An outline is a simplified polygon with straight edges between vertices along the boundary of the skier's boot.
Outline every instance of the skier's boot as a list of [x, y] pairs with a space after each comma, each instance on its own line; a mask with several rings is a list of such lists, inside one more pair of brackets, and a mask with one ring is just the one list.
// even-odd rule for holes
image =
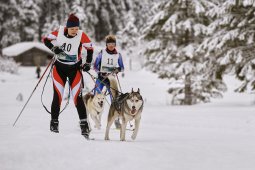
[[50, 122], [50, 129], [52, 132], [59, 133], [59, 127], [58, 129], [59, 123], [60, 122], [56, 119], [52, 119]]
[[87, 139], [89, 139], [89, 135], [91, 130], [88, 122], [87, 119], [83, 119], [80, 121], [81, 135], [82, 135]]

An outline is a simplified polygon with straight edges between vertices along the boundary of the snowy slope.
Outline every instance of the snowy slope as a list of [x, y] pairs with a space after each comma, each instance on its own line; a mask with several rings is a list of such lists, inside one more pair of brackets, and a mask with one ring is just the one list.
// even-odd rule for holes
[[[80, 134], [80, 130], [78, 126], [78, 116], [72, 100], [60, 117], [60, 134], [54, 134], [49, 131], [49, 125], [50, 115], [41, 107], [40, 98], [42, 84], [40, 85], [14, 128], [12, 127], [13, 123], [37, 82], [34, 67], [21, 67], [19, 75], [0, 73], [0, 109], [0, 170], [71, 170], [87, 169], [94, 170], [131, 170], [139, 170], [143, 169], [152, 170], [254, 170], [255, 166], [255, 136], [254, 95], [246, 94], [236, 94], [230, 91], [225, 94], [225, 98], [215, 100], [211, 103], [192, 106], [173, 106], [167, 105], [166, 93], [167, 81], [158, 80], [157, 76], [143, 70], [136, 72], [126, 72], [125, 77], [119, 76], [123, 92], [131, 91], [132, 86], [136, 91], [138, 87], [146, 100], [140, 129], [137, 140], [132, 141], [130, 137], [132, 132], [128, 131], [126, 142], [119, 142], [119, 131], [112, 129], [110, 133], [111, 141], [103, 141], [108, 106], [106, 105], [103, 117], [103, 128], [99, 130], [93, 130], [91, 136], [95, 137], [96, 141], [86, 141]], [[44, 95], [44, 101], [49, 109], [52, 98], [52, 88], [50, 79], [46, 86], [46, 91]], [[89, 88], [93, 88], [93, 82], [88, 75], [84, 75]], [[228, 85], [233, 89], [236, 82], [231, 77], [227, 77]], [[20, 92], [25, 99], [21, 102], [15, 99]]]

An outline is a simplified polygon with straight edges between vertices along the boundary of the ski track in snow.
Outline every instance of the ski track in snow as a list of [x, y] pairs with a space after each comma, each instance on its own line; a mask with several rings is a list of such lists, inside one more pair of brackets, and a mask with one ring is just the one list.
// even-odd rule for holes
[[[50, 115], [41, 107], [40, 97], [45, 78], [38, 87], [14, 128], [12, 125], [35, 86], [37, 82], [35, 71], [35, 67], [21, 67], [18, 75], [0, 74], [0, 146], [0, 170], [70, 170], [87, 169], [100, 170], [104, 169], [108, 170], [139, 170], [143, 169], [152, 170], [255, 170], [255, 164], [255, 120], [254, 95], [248, 94], [237, 94], [232, 91], [237, 82], [232, 77], [226, 77], [230, 90], [224, 94], [224, 99], [213, 99], [211, 103], [188, 106], [175, 106], [167, 105], [167, 81], [157, 79], [156, 75], [143, 70], [136, 72], [126, 72], [125, 77], [119, 76], [123, 92], [129, 92], [133, 86], [135, 92], [140, 87], [141, 93], [146, 101], [142, 117], [140, 129], [136, 141], [131, 140], [131, 131], [127, 131], [126, 142], [119, 142], [119, 131], [112, 127], [110, 131], [110, 141], [105, 141], [104, 137], [108, 106], [106, 105], [102, 120], [103, 125], [101, 130], [92, 129], [91, 135], [95, 140], [87, 141], [80, 134], [80, 129], [78, 125], [78, 115], [72, 100], [60, 117], [60, 133], [56, 134], [49, 131]], [[48, 80], [43, 99], [49, 109], [52, 98], [52, 87], [51, 80]], [[93, 87], [93, 81], [84, 72], [85, 80], [91, 90]], [[23, 96], [23, 102], [15, 100], [20, 92]], [[63, 106], [67, 101], [63, 100]]]

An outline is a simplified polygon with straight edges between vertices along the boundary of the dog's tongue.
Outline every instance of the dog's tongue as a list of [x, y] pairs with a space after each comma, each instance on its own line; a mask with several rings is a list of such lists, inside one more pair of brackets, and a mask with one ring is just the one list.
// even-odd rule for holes
[[131, 112], [131, 114], [135, 114], [136, 110], [137, 109], [132, 109]]

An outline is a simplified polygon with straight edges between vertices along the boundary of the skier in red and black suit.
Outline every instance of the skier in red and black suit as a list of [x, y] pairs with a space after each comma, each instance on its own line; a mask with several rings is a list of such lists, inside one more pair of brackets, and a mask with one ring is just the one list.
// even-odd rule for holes
[[[82, 99], [82, 93], [81, 89], [83, 84], [82, 79], [81, 67], [85, 71], [89, 71], [90, 69], [93, 53], [93, 49], [92, 44], [88, 36], [81, 30], [79, 30], [79, 19], [72, 13], [67, 20], [66, 27], [60, 26], [58, 30], [53, 32], [43, 39], [45, 45], [55, 53], [57, 57], [52, 70], [53, 87], [54, 91], [54, 95], [51, 108], [51, 115], [50, 130], [54, 132], [58, 133], [59, 131], [58, 125], [59, 123], [58, 119], [60, 110], [61, 103], [63, 96], [65, 84], [68, 77], [69, 84], [71, 88], [71, 93], [73, 100], [78, 112], [80, 120], [81, 134], [88, 138], [89, 136], [90, 128], [87, 119], [87, 115], [85, 106]], [[86, 63], [82, 66], [81, 52], [82, 46], [87, 50], [87, 54]]]

